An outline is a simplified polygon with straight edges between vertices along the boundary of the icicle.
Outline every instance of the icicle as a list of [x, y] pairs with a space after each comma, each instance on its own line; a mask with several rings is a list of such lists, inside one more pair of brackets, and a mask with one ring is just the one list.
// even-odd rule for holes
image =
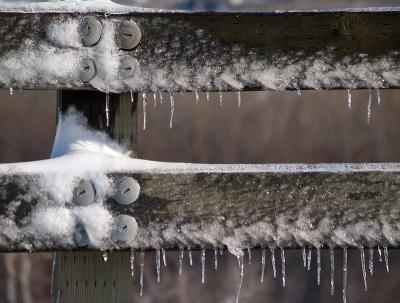
[[263, 247], [262, 252], [262, 256], [261, 261], [262, 265], [261, 270], [261, 283], [265, 282], [264, 281], [265, 264], [266, 262], [266, 251]]
[[379, 262], [383, 262], [381, 249], [379, 245], [378, 244], [377, 251], [378, 249], [379, 258]]
[[281, 259], [282, 269], [281, 267], [282, 273], [282, 286], [285, 287], [286, 283], [286, 271], [285, 266], [286, 268], [285, 263], [286, 263], [285, 260], [285, 253], [283, 248], [281, 248]]
[[216, 271], [218, 268], [218, 252], [216, 248], [214, 250], [214, 267]]
[[307, 270], [310, 270], [311, 268], [312, 251], [312, 248], [309, 248], [307, 258]]
[[369, 248], [369, 271], [371, 276], [373, 276], [373, 272], [374, 260], [374, 252], [373, 248]]
[[153, 96], [154, 108], [158, 107], [157, 106], [157, 97], [156, 93], [153, 93]]
[[388, 256], [389, 258], [388, 253], [388, 247], [386, 246], [384, 246], [384, 254], [386, 269], [388, 273], [389, 271], [389, 261]]
[[157, 283], [160, 283], [160, 276], [161, 260], [161, 251], [162, 250], [158, 249], [156, 251], [156, 263], [157, 279]]
[[199, 103], [199, 95], [197, 91], [195, 91], [195, 99], [196, 103]]
[[248, 264], [251, 265], [252, 257], [251, 253], [251, 249], [249, 248], [247, 248], [248, 256]]
[[380, 105], [381, 103], [381, 97], [380, 90], [378, 89], [376, 89], [377, 100], [377, 104]]
[[105, 107], [106, 105], [105, 109], [106, 117], [106, 125], [108, 128], [110, 124], [110, 120], [109, 111], [110, 113], [109, 106], [110, 106], [109, 101], [109, 93], [106, 93], [106, 102]]
[[103, 252], [103, 253], [102, 257], [104, 262], [107, 262], [108, 258], [107, 252]]
[[56, 303], [60, 303], [60, 290], [58, 290], [57, 296]]
[[183, 259], [184, 255], [184, 250], [182, 249], [180, 250], [179, 259], [179, 275], [182, 275]]
[[166, 258], [166, 253], [165, 249], [160, 250], [162, 251], [162, 255], [164, 267], [168, 266], [167, 265]]
[[202, 249], [201, 254], [201, 258], [202, 274], [201, 281], [203, 285], [205, 282], [205, 249]]
[[169, 95], [170, 101], [170, 128], [174, 127], [173, 126], [174, 109], [175, 105], [174, 104], [174, 97], [172, 92], [170, 92], [170, 97]]
[[134, 279], [134, 267], [135, 255], [135, 251], [133, 248], [131, 251], [130, 262], [131, 271], [131, 275]]
[[240, 294], [242, 286], [244, 274], [244, 264], [243, 255], [239, 256], [237, 256], [238, 261], [239, 265], [240, 273], [240, 277], [239, 284], [236, 296], [236, 303], [238, 303], [239, 302]]
[[239, 90], [237, 93], [237, 100], [238, 106], [240, 109], [241, 105], [241, 93]]
[[224, 251], [223, 247], [220, 247], [219, 252], [220, 250], [220, 255], [223, 256], [224, 252]]
[[347, 90], [348, 98], [348, 105], [349, 109], [351, 109], [352, 103], [352, 98], [351, 91], [349, 90]]
[[370, 124], [371, 120], [372, 104], [372, 97], [371, 90], [369, 90], [368, 102], [367, 109], [367, 123]]
[[303, 265], [305, 269], [307, 266], [306, 250], [306, 248], [304, 247], [303, 246], [302, 251]]
[[13, 88], [11, 86], [9, 89], [10, 93], [10, 95], [13, 95]]
[[302, 94], [300, 87], [299, 89], [298, 87], [297, 92], [298, 96], [301, 96]]
[[317, 285], [320, 286], [321, 269], [321, 250], [319, 246], [317, 249]]
[[276, 264], [275, 259], [275, 249], [271, 248], [270, 251], [271, 249], [271, 259], [273, 271], [273, 275], [275, 279], [276, 277], [276, 266], [275, 262]]
[[210, 96], [209, 92], [206, 92], [206, 97], [208, 103], [210, 100]]
[[161, 92], [159, 93], [160, 105], [164, 104], [163, 103], [163, 94]]
[[144, 92], [142, 93], [143, 111], [143, 130], [146, 130], [147, 111], [147, 96], [146, 92]]
[[140, 269], [140, 296], [143, 296], [144, 277], [144, 264], [145, 252], [143, 251], [141, 251]]
[[223, 95], [221, 91], [219, 93], [219, 98], [220, 106], [224, 105], [223, 104]]
[[361, 247], [360, 250], [360, 255], [362, 270], [364, 284], [364, 288], [366, 292], [368, 290], [367, 285], [366, 272], [365, 255], [364, 251], [364, 247]]
[[330, 249], [330, 257], [331, 273], [331, 294], [333, 297], [334, 293], [334, 270], [335, 266], [334, 255], [334, 251], [332, 247]]
[[55, 275], [56, 259], [56, 253], [53, 253], [52, 267], [51, 284], [50, 291], [50, 295], [54, 295], [53, 294], [54, 279]]
[[131, 103], [134, 103], [134, 95], [132, 90], [130, 90], [130, 95]]
[[192, 252], [190, 248], [188, 248], [189, 262], [190, 266], [193, 266], [193, 261]]
[[347, 249], [345, 246], [343, 249], [343, 287], [342, 291], [343, 303], [346, 303], [347, 301]]

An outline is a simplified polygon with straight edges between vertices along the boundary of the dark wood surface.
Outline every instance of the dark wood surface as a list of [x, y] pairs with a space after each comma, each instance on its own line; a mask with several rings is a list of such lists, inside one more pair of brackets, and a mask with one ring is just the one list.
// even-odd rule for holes
[[[300, 245], [315, 245], [314, 239], [321, 244], [331, 245], [336, 243], [353, 247], [361, 245], [371, 246], [384, 245], [391, 247], [398, 247], [398, 221], [400, 217], [400, 172], [370, 172], [337, 173], [327, 172], [288, 173], [220, 173], [130, 174], [142, 185], [139, 200], [128, 207], [121, 207], [110, 198], [106, 199], [108, 207], [116, 215], [122, 213], [131, 215], [137, 220], [139, 227], [138, 237], [132, 244], [135, 248], [147, 249], [160, 248], [173, 249], [185, 247], [200, 248], [210, 248], [216, 246], [225, 246], [227, 239], [236, 235], [244, 247], [278, 246], [283, 247], [296, 247]], [[47, 194], [38, 191], [37, 185], [38, 176], [4, 176], [0, 176], [1, 192], [0, 205], [4, 220], [12, 220], [18, 227], [29, 226], [29, 218], [31, 211], [37, 207], [51, 207], [51, 203], [45, 204], [40, 199]], [[35, 240], [24, 231], [16, 238], [3, 220], [1, 231], [0, 249], [4, 251], [37, 250], [73, 250], [77, 247], [66, 246], [52, 239], [45, 239], [39, 234]], [[342, 230], [350, 240], [348, 243], [339, 243], [339, 235]], [[111, 174], [110, 178], [116, 181], [122, 174]]]
[[[367, 88], [377, 87], [398, 88], [400, 83], [391, 77], [391, 81], [381, 81], [387, 71], [386, 63], [391, 65], [391, 72], [398, 70], [400, 59], [398, 54], [400, 42], [400, 11], [396, 9], [391, 10], [354, 10], [241, 13], [186, 13], [182, 12], [154, 13], [132, 13], [128, 15], [110, 15], [105, 18], [103, 14], [95, 14], [102, 22], [131, 19], [137, 22], [142, 30], [143, 36], [140, 44], [134, 51], [117, 51], [114, 56], [120, 55], [137, 58], [141, 69], [141, 78], [130, 86], [121, 83], [119, 90], [152, 91], [234, 90], [305, 89], [315, 88], [322, 89]], [[39, 45], [55, 46], [57, 50], [54, 56], [60, 53], [71, 54], [78, 57], [90, 56], [90, 48], [58, 46], [48, 39], [46, 32], [49, 25], [82, 19], [85, 15], [44, 13], [23, 14], [19, 13], [0, 13], [0, 64], [4, 58], [18, 52], [39, 50]], [[71, 72], [54, 79], [50, 73], [24, 81], [12, 69], [5, 74], [3, 67], [3, 74], [0, 78], [0, 86], [7, 89], [10, 85], [16, 88], [79, 88], [91, 86], [78, 81], [77, 75], [71, 67]], [[327, 82], [309, 84], [303, 77], [309, 67], [319, 58], [326, 66], [326, 72], [336, 68], [335, 64], [354, 65], [364, 62], [374, 65], [377, 61], [383, 63], [375, 65], [372, 78], [376, 77], [376, 82], [365, 81], [360, 72], [348, 69], [345, 74], [337, 73]], [[283, 87], [269, 87], [262, 84], [255, 73], [272, 75], [278, 79], [287, 77], [278, 73], [295, 65], [292, 79]], [[239, 88], [231, 86], [234, 81], [242, 84]], [[28, 47], [22, 46], [28, 39], [31, 41]], [[95, 62], [102, 54], [98, 54], [93, 58]], [[364, 72], [364, 76], [369, 74], [368, 68]], [[202, 68], [210, 68], [207, 72]], [[40, 50], [35, 55], [40, 56]]]

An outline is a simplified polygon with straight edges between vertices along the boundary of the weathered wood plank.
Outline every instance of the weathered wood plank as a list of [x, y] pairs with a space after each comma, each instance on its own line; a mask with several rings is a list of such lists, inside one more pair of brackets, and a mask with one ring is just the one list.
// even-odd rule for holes
[[[103, 24], [103, 36], [98, 44], [92, 47], [83, 47], [78, 32], [79, 23], [88, 14], [39, 12], [27, 14], [9, 11], [0, 13], [0, 35], [3, 39], [0, 45], [0, 85], [4, 88], [71, 88], [94, 87], [104, 91], [120, 92], [137, 91], [184, 91], [267, 90], [320, 89], [399, 88], [400, 59], [399, 54], [400, 9], [389, 9], [342, 10], [244, 13], [132, 12], [105, 16], [101, 12], [93, 13]], [[143, 35], [140, 45], [133, 51], [122, 51], [115, 45], [118, 35], [113, 31], [118, 25], [118, 21], [131, 19], [140, 26]], [[87, 85], [79, 81], [79, 72], [83, 58], [93, 59], [97, 70], [96, 76]], [[137, 76], [125, 78], [120, 73], [120, 62], [124, 57], [137, 58], [141, 71]]]
[[[110, 180], [116, 180], [123, 175], [133, 176], [141, 186], [139, 199], [128, 208], [119, 206], [109, 196], [105, 197], [107, 208], [115, 216], [122, 213], [133, 216], [138, 223], [139, 228], [138, 237], [128, 246], [137, 249], [149, 249], [160, 248], [173, 249], [186, 247], [199, 248], [210, 248], [215, 246], [242, 247], [278, 246], [283, 247], [296, 247], [300, 245], [326, 245], [369, 246], [380, 245], [397, 247], [400, 242], [399, 222], [400, 216], [400, 175], [398, 171], [376, 171], [340, 172], [333, 171], [234, 173], [212, 173], [208, 172], [109, 174]], [[79, 249], [72, 243], [63, 243], [59, 238], [49, 238], [45, 235], [29, 233], [31, 212], [40, 207], [44, 209], [52, 207], [50, 199], [44, 204], [43, 198], [47, 194], [40, 191], [38, 177], [17, 175], [13, 176], [0, 176], [1, 191], [0, 204], [2, 208], [0, 250], [5, 251], [34, 250], [68, 250]], [[109, 241], [102, 249], [112, 249], [118, 246]], [[76, 206], [68, 205], [70, 209]]]

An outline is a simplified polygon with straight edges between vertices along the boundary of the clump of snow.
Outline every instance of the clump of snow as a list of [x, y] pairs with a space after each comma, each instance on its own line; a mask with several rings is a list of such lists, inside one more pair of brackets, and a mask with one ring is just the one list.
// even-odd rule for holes
[[118, 156], [127, 155], [127, 151], [117, 143], [109, 138], [109, 136], [105, 133], [100, 131], [96, 131], [89, 128], [86, 117], [81, 113], [77, 112], [74, 108], [70, 108], [66, 114], [62, 118], [58, 126], [52, 153], [50, 158], [56, 158], [68, 154], [89, 152], [113, 156]]

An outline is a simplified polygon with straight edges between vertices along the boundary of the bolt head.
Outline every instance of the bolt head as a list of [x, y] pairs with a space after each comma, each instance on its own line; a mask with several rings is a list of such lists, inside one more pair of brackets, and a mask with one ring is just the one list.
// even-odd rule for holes
[[83, 83], [87, 83], [94, 78], [94, 77], [96, 73], [96, 69], [95, 64], [92, 60], [88, 58], [84, 58], [81, 62], [80, 68], [79, 71], [79, 78]]
[[116, 242], [124, 244], [126, 244], [132, 241], [136, 238], [138, 231], [138, 225], [136, 221], [133, 217], [126, 215], [118, 215], [120, 216], [116, 217], [112, 232], [112, 239]]
[[93, 203], [95, 199], [95, 190], [93, 184], [89, 181], [84, 180], [80, 180], [79, 185], [74, 189], [73, 194], [72, 202], [76, 205], [81, 206], [85, 206], [89, 205]]
[[85, 46], [92, 46], [98, 43], [101, 38], [102, 32], [102, 26], [101, 22], [94, 17], [92, 16], [88, 16], [83, 19], [80, 24], [79, 31], [81, 39], [82, 44]]
[[138, 199], [140, 192], [140, 186], [138, 182], [134, 179], [131, 177], [123, 177], [116, 181], [115, 188], [115, 192], [113, 196], [113, 199], [118, 203], [124, 205], [128, 205], [134, 202]]
[[133, 58], [127, 56], [123, 56], [120, 62], [120, 74], [122, 78], [123, 79], [127, 79], [132, 78], [140, 72], [139, 64], [137, 60]]
[[81, 248], [83, 247], [87, 247], [90, 243], [90, 241], [87, 233], [83, 224], [79, 223], [78, 223], [75, 229], [74, 235], [74, 239], [77, 246]]
[[130, 20], [125, 20], [118, 23], [117, 34], [117, 42], [119, 49], [126, 50], [131, 50], [137, 47], [141, 41], [142, 35], [140, 28], [136, 23]]

